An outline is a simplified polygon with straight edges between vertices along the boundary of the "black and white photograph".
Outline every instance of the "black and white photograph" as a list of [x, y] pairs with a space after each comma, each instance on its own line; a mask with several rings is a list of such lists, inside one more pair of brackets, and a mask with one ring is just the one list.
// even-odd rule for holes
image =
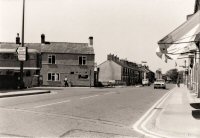
[[200, 0], [0, 0], [0, 138], [126, 138], [200, 138]]

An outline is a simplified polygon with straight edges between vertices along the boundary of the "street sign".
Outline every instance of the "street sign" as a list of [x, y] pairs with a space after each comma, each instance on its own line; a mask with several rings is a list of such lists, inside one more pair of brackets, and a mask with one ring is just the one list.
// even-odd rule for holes
[[21, 61], [26, 61], [27, 60], [26, 56], [27, 58], [27, 47], [18, 47], [16, 51], [18, 56], [18, 60]]

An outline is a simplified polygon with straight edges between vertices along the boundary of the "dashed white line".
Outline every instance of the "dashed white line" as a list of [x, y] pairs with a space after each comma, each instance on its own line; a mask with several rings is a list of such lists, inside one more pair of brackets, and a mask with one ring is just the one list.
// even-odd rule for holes
[[54, 103], [53, 103], [42, 105], [36, 106], [32, 108], [38, 108], [42, 107], [49, 106], [57, 104], [64, 103], [71, 102], [71, 100], [64, 100], [66, 101], [62, 101]]
[[79, 98], [82, 100], [82, 99], [86, 99], [96, 97], [100, 95], [93, 95], [91, 96]]

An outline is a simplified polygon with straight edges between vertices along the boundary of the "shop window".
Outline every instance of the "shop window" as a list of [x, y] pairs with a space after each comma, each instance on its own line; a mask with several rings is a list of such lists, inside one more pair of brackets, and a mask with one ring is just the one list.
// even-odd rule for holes
[[56, 56], [54, 55], [48, 55], [48, 63], [51, 64], [56, 64], [56, 60], [55, 62], [56, 59]]
[[79, 56], [79, 65], [86, 65], [87, 58], [85, 57], [87, 56]]
[[88, 79], [90, 77], [87, 75], [78, 75], [78, 78], [81, 79]]
[[60, 81], [60, 74], [58, 73], [48, 73], [48, 81]]

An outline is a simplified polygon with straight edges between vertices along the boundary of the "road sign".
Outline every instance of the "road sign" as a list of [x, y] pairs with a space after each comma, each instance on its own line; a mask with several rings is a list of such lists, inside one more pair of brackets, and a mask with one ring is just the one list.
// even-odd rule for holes
[[16, 51], [18, 56], [18, 60], [21, 61], [26, 61], [27, 60], [26, 56], [27, 58], [27, 47], [18, 47]]

